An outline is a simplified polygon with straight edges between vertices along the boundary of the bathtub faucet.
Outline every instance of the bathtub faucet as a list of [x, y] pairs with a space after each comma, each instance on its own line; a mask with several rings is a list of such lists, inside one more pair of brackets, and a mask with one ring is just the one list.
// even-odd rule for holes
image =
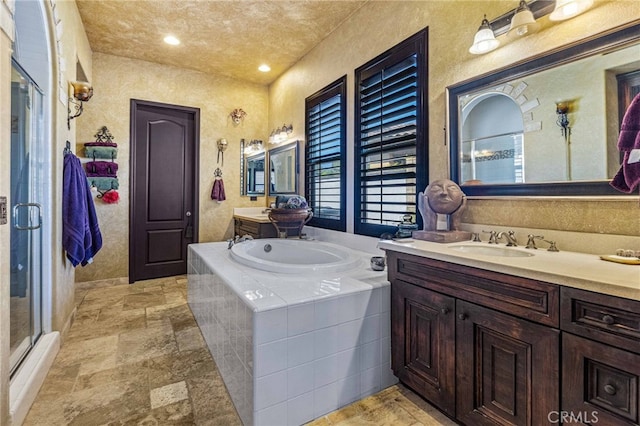
[[252, 236], [248, 234], [246, 234], [241, 237], [237, 234], [234, 239], [231, 239], [227, 240], [228, 245], [228, 249], [231, 249], [234, 244], [237, 244], [245, 241], [252, 240], [254, 240]]

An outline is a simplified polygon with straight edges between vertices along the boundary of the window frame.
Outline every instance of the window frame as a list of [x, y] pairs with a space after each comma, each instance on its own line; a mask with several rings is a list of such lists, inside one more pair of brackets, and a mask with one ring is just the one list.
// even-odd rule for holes
[[339, 231], [346, 231], [346, 204], [347, 184], [346, 131], [347, 75], [345, 75], [305, 99], [305, 192], [305, 196], [311, 207], [317, 209], [314, 205], [310, 190], [312, 183], [312, 178], [308, 170], [310, 164], [315, 164], [322, 160], [309, 161], [310, 149], [317, 145], [311, 145], [309, 113], [311, 108], [327, 100], [339, 95], [340, 133], [339, 140], [340, 154], [339, 152], [340, 173], [339, 182], [340, 193], [339, 197], [340, 211], [338, 220], [318, 217], [314, 215], [307, 225]]
[[[416, 54], [416, 73], [417, 77], [416, 96], [416, 168], [415, 172], [416, 184], [416, 204], [418, 193], [426, 187], [428, 180], [428, 107], [427, 103], [428, 95], [428, 28], [425, 28], [355, 70], [354, 99], [354, 224], [354, 233], [358, 234], [378, 237], [384, 233], [395, 233], [398, 227], [389, 225], [366, 223], [361, 219], [363, 199], [362, 188], [363, 180], [361, 176], [362, 142], [361, 130], [362, 120], [362, 102], [360, 88], [363, 81], [387, 68], [393, 67], [412, 55]], [[418, 213], [416, 205], [416, 223], [421, 230], [422, 224], [422, 219]]]

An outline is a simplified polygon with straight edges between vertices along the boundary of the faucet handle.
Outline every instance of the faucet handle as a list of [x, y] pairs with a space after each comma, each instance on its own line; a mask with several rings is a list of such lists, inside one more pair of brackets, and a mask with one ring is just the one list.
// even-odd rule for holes
[[528, 234], [528, 240], [525, 248], [530, 249], [537, 249], [535, 242], [536, 239], [544, 240], [544, 236], [538, 235]]
[[555, 241], [543, 240], [549, 244], [549, 249], [548, 247], [547, 251], [554, 252], [559, 252], [559, 250], [556, 245], [556, 243]]
[[482, 230], [483, 233], [487, 233], [490, 234], [489, 240], [488, 243], [491, 244], [498, 244], [496, 231], [490, 230], [492, 231], [488, 231]]
[[472, 232], [472, 241], [475, 242], [480, 242], [482, 241], [478, 232]]

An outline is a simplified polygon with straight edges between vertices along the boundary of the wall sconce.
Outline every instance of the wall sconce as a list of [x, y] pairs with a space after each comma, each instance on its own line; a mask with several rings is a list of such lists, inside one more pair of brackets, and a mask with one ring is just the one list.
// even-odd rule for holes
[[519, 36], [525, 35], [529, 31], [529, 26], [535, 24], [535, 19], [532, 12], [528, 6], [525, 0], [520, 0], [519, 6], [517, 8], [513, 16], [509, 30], [509, 34], [515, 32]]
[[553, 21], [559, 21], [568, 19], [578, 15], [582, 13], [588, 9], [593, 5], [593, 0], [557, 0], [553, 11], [548, 18]]
[[[70, 94], [68, 106], [68, 128], [70, 131], [70, 121], [83, 113], [83, 102], [87, 102], [93, 95], [93, 89], [90, 83], [82, 81], [69, 82], [70, 88]], [[75, 111], [72, 116], [71, 105], [74, 105]]]
[[571, 131], [571, 127], [569, 126], [568, 113], [570, 109], [570, 101], [556, 101], [556, 109], [557, 119], [556, 123], [561, 129], [561, 133], [565, 140], [568, 140]]
[[474, 41], [472, 45], [469, 50], [470, 53], [475, 54], [482, 54], [487, 53], [495, 49], [499, 46], [500, 42], [496, 39], [493, 31], [488, 20], [487, 20], [485, 15], [480, 27], [479, 28], [474, 37]]

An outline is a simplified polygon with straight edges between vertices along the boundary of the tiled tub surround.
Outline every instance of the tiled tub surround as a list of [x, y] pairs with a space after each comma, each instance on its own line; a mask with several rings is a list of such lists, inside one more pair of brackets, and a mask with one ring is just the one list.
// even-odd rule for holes
[[[244, 425], [302, 424], [376, 392], [397, 382], [390, 365], [390, 289], [385, 272], [372, 271], [369, 266], [369, 254], [360, 251], [361, 263], [354, 271], [332, 274], [299, 276], [261, 271], [239, 264], [231, 259], [226, 243], [191, 244], [189, 251], [188, 302], [227, 387]], [[371, 240], [370, 249], [376, 245]]]

